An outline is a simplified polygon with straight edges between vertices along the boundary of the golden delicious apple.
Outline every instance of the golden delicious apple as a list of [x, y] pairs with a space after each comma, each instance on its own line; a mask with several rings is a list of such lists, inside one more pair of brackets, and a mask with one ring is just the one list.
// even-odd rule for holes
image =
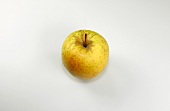
[[106, 66], [108, 62], [109, 52], [109, 47], [107, 41], [99, 34], [93, 31], [89, 30], [79, 30], [70, 34], [66, 39], [63, 44], [62, 49], [62, 61], [67, 70], [74, 76], [79, 78], [82, 79], [90, 79], [96, 77]]

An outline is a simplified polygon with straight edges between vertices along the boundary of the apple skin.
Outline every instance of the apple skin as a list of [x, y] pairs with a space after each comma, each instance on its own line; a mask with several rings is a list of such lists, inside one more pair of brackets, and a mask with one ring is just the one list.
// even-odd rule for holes
[[103, 71], [103, 70], [106, 66], [108, 62], [109, 54], [109, 47], [107, 41], [99, 34], [93, 31], [89, 30], [79, 30], [70, 34], [66, 39], [63, 44], [62, 49], [62, 61], [67, 70], [74, 76], [78, 78], [88, 80], [86, 79], [91, 79], [95, 77], [101, 72]]

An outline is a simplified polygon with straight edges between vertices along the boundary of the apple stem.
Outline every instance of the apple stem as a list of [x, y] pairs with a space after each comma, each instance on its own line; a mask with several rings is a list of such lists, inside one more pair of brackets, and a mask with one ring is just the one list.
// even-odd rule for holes
[[83, 45], [86, 49], [87, 46], [86, 40], [87, 38], [87, 34], [84, 35], [84, 40]]

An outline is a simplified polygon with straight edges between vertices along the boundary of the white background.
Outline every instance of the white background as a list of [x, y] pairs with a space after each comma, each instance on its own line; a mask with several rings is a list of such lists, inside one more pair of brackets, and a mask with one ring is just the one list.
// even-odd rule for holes
[[[170, 111], [170, 1], [168, 0], [112, 0], [26, 0], [1, 0], [0, 3], [0, 111]], [[96, 31], [105, 37], [110, 47], [110, 55], [109, 62], [107, 67], [98, 78], [87, 82], [79, 80], [70, 75], [63, 66], [61, 59], [61, 50], [62, 44], [66, 37], [72, 32], [80, 29], [88, 29]]]

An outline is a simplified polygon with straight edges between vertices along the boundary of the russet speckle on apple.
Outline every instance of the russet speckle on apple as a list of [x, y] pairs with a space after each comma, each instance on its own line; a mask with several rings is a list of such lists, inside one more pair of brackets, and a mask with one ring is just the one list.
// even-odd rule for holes
[[107, 42], [101, 35], [96, 32], [89, 30], [79, 30], [70, 34], [66, 39], [63, 44], [62, 49], [62, 61], [66, 69], [74, 76], [78, 78], [88, 80], [86, 79], [91, 79], [95, 77], [101, 73], [99, 72], [102, 72], [106, 66], [108, 62], [109, 54], [109, 47]]

